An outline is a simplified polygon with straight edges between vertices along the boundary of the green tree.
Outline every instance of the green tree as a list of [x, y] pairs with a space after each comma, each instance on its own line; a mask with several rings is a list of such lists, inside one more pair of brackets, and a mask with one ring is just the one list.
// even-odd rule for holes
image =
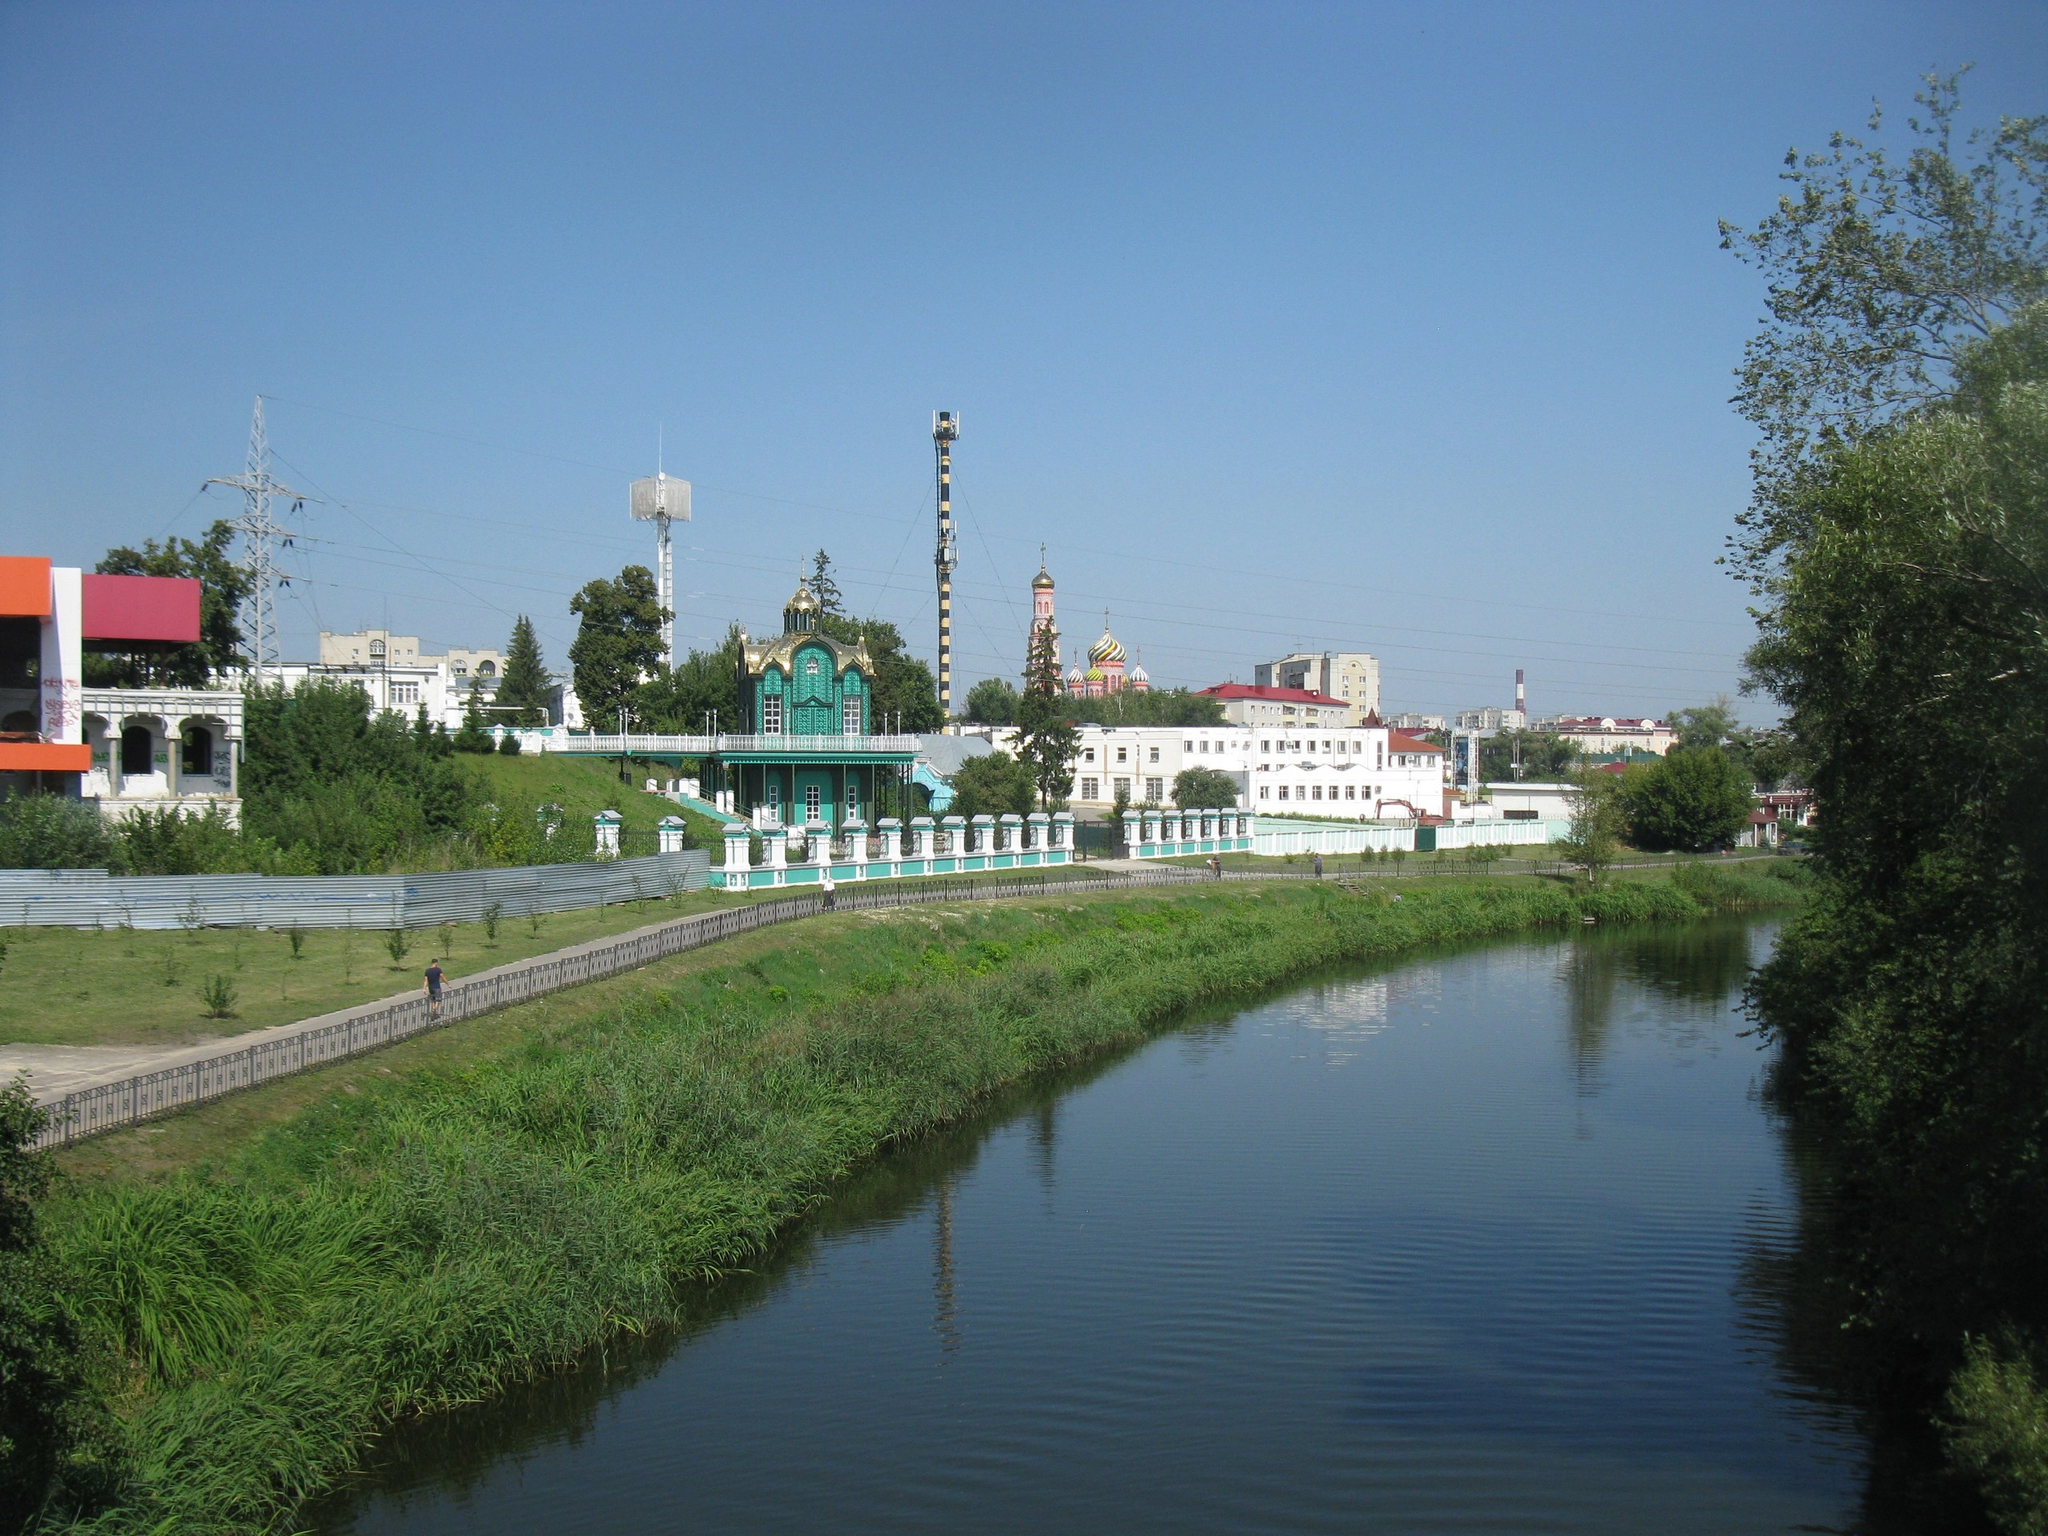
[[507, 648], [505, 668], [499, 682], [494, 703], [494, 713], [498, 721], [507, 725], [536, 726], [548, 724], [552, 682], [547, 672], [534, 628], [528, 616], [521, 614], [516, 617]]
[[1060, 692], [1059, 658], [1050, 627], [1035, 629], [1027, 661], [1024, 691], [1017, 698], [1018, 754], [1029, 764], [1039, 795], [1041, 809], [1052, 810], [1070, 794], [1073, 783], [1073, 764], [1078, 748], [1079, 734], [1065, 710], [1068, 702]]
[[1008, 753], [997, 751], [987, 755], [967, 760], [953, 776], [954, 799], [948, 813], [969, 817], [981, 814], [1000, 815], [1005, 813], [1028, 814], [1034, 807], [1036, 784], [1029, 764], [1013, 758]]
[[111, 1440], [109, 1416], [89, 1391], [83, 1367], [81, 1332], [64, 1298], [41, 1234], [37, 1208], [49, 1193], [55, 1175], [48, 1155], [30, 1149], [48, 1123], [47, 1112], [33, 1100], [25, 1075], [19, 1075], [0, 1092], [0, 1529], [31, 1529], [51, 1510], [85, 1510], [109, 1481]]
[[1098, 698], [1067, 697], [1064, 707], [1069, 720], [1121, 725], [1196, 726], [1222, 724], [1225, 716], [1220, 701], [1181, 689], [1139, 691], [1132, 688]]
[[1677, 737], [1676, 746], [1689, 749], [1720, 748], [1735, 736], [1739, 727], [1731, 699], [1723, 693], [1701, 706], [1673, 711], [1669, 718]]
[[488, 723], [484, 711], [482, 691], [472, 684], [467, 693], [462, 724], [451, 743], [455, 751], [469, 753], [488, 753], [494, 750], [494, 741], [488, 733]]
[[643, 565], [627, 565], [616, 580], [596, 579], [586, 584], [570, 602], [570, 612], [580, 618], [579, 632], [569, 651], [575, 689], [587, 723], [600, 732], [616, 731], [620, 710], [630, 710], [643, 683], [656, 675], [663, 658], [661, 630], [669, 616], [659, 603], [654, 575]]
[[909, 733], [936, 732], [946, 723], [938, 704], [936, 679], [927, 663], [907, 653], [900, 632], [890, 622], [871, 619], [860, 620], [828, 615], [821, 617], [820, 631], [846, 645], [864, 641], [876, 668], [869, 721], [878, 732], [893, 728], [900, 719], [900, 730]]
[[1506, 732], [1480, 740], [1481, 775], [1484, 782], [1511, 782], [1518, 777], [1515, 771], [1516, 752], [1519, 746], [1521, 767], [1519, 780], [1533, 782], [1559, 782], [1577, 763], [1581, 754], [1576, 744], [1550, 732]]
[[1631, 770], [1623, 780], [1622, 799], [1630, 837], [1636, 847], [1657, 851], [1672, 850], [1696, 851], [1729, 843], [1741, 832], [1753, 807], [1751, 778], [1740, 762], [1717, 746], [1674, 748], [1663, 760]]
[[1197, 766], [1184, 769], [1177, 774], [1173, 783], [1173, 803], [1181, 809], [1233, 808], [1237, 805], [1238, 789], [1236, 782], [1229, 774], [1210, 768]]
[[1584, 870], [1590, 882], [1597, 885], [1607, 867], [1614, 862], [1624, 821], [1619, 777], [1598, 768], [1576, 770], [1568, 779], [1574, 790], [1568, 798], [1569, 830], [1558, 846], [1562, 859]]
[[718, 647], [707, 650], [692, 649], [673, 670], [664, 669], [641, 689], [635, 709], [644, 723], [655, 731], [693, 734], [708, 731], [715, 720], [720, 732], [741, 732], [745, 726], [740, 713], [739, 677], [744, 650], [739, 625], [733, 624]]
[[821, 615], [844, 618], [846, 614], [842, 594], [831, 574], [831, 561], [826, 551], [821, 547], [813, 557], [813, 571], [809, 585], [819, 603]]
[[160, 545], [147, 539], [140, 550], [124, 546], [110, 550], [94, 569], [101, 574], [195, 578], [201, 582], [200, 641], [158, 653], [88, 653], [85, 659], [85, 681], [101, 687], [206, 686], [212, 673], [245, 664], [236, 613], [253, 588], [249, 572], [227, 556], [235, 532], [227, 521], [215, 521], [197, 542], [173, 536]]
[[975, 683], [966, 696], [965, 718], [972, 723], [1004, 726], [1017, 724], [1019, 701], [1018, 691], [1003, 678], [987, 678]]
[[[1757, 581], [1787, 543], [1801, 539], [1814, 504], [1800, 493], [1809, 467], [1824, 475], [1829, 453], [1857, 442], [1901, 413], [1947, 401], [1959, 386], [1959, 358], [2048, 291], [2048, 227], [2042, 194], [2048, 185], [2048, 117], [2007, 117], [1956, 142], [1961, 74], [1926, 76], [1903, 160], [1886, 147], [1837, 131], [1823, 153], [1787, 152], [1777, 209], [1750, 230], [1723, 221], [1721, 243], [1768, 278], [1767, 318], [1746, 349], [1736, 404], [1764, 434], [1754, 459], [1758, 492], [1732, 543], [1737, 570]], [[1873, 110], [1870, 131], [1882, 130], [1882, 112]]]
[[90, 803], [64, 796], [38, 793], [0, 797], [0, 869], [120, 868], [122, 861], [121, 845], [99, 813]]

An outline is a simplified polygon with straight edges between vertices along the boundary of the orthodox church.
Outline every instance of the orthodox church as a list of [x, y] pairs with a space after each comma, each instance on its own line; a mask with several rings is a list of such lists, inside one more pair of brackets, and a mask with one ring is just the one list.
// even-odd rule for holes
[[[1150, 691], [1149, 677], [1140, 663], [1126, 667], [1127, 653], [1109, 630], [1108, 613], [1105, 609], [1103, 634], [1087, 651], [1087, 666], [1084, 672], [1077, 655], [1064, 678], [1064, 690], [1069, 696], [1095, 698], [1130, 690], [1141, 692]], [[1036, 641], [1040, 631], [1050, 631], [1057, 655], [1059, 631], [1055, 620], [1055, 584], [1042, 560], [1041, 569], [1032, 582], [1033, 606], [1032, 641]]]

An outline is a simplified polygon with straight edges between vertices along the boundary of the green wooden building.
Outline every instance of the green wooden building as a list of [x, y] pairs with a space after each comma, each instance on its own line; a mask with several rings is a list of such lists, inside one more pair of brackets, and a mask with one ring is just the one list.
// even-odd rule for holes
[[874, 734], [873, 697], [874, 664], [863, 641], [846, 645], [820, 631], [820, 604], [802, 582], [784, 610], [782, 634], [764, 642], [743, 639], [738, 691], [744, 723], [741, 734], [725, 734], [717, 742], [717, 767], [734, 811], [752, 820], [771, 820], [785, 826], [875, 824], [878, 789], [908, 777], [915, 760], [915, 739]]

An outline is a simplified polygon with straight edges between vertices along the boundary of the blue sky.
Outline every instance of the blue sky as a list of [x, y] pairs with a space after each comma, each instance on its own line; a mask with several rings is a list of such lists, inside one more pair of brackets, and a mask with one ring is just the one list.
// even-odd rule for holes
[[1904, 110], [1922, 69], [1977, 61], [1965, 101], [1976, 115], [2048, 110], [2048, 7], [2029, 5], [944, 6], [386, 5], [0, 5], [0, 543], [89, 565], [110, 545], [199, 529], [234, 505], [198, 482], [241, 469], [253, 396], [265, 394], [279, 475], [328, 499], [305, 515], [284, 619], [287, 656], [310, 656], [317, 631], [386, 623], [436, 644], [498, 644], [523, 610], [562, 666], [575, 586], [653, 553], [624, 502], [665, 432], [667, 468], [696, 482], [696, 521], [682, 532], [680, 634], [774, 626], [802, 555], [828, 548], [850, 599], [933, 651], [930, 411], [959, 411], [958, 683], [1021, 669], [1029, 579], [1046, 544], [1070, 642], [1111, 625], [1159, 681], [1204, 686], [1297, 646], [1375, 651], [1394, 710], [1507, 702], [1520, 664], [1537, 711], [1659, 712], [1736, 687], [1747, 598], [1714, 562], [1747, 489], [1748, 431], [1725, 404], [1762, 285], [1716, 245], [1715, 219], [1762, 216], [1784, 151], [1861, 124], [1873, 96]]

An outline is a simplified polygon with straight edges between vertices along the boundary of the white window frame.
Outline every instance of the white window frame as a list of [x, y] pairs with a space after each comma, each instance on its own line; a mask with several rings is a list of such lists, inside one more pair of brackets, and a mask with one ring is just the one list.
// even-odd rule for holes
[[783, 733], [783, 701], [781, 696], [777, 694], [764, 695], [762, 730], [764, 735], [779, 735]]
[[1080, 798], [1085, 802], [1093, 802], [1099, 800], [1099, 779], [1095, 777], [1083, 777], [1081, 781], [1081, 793]]
[[861, 699], [857, 694], [843, 699], [842, 710], [842, 735], [857, 736], [861, 734]]
[[804, 787], [805, 821], [807, 825], [822, 820], [822, 787], [814, 783]]

